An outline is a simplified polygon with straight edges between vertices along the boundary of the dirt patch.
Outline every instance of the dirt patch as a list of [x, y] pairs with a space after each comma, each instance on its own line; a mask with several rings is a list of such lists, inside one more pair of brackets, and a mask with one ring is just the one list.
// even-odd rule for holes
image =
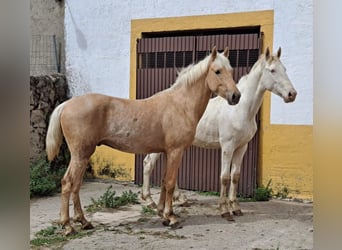
[[[240, 203], [244, 216], [235, 216], [235, 222], [228, 222], [221, 217], [218, 208], [218, 197], [201, 195], [195, 192], [184, 191], [190, 201], [191, 207], [182, 207], [175, 204], [174, 211], [179, 218], [182, 228], [174, 230], [162, 225], [162, 220], [156, 215], [147, 214], [142, 212], [143, 203], [124, 207], [119, 209], [96, 212], [86, 214], [96, 228], [89, 236], [69, 240], [59, 244], [49, 246], [50, 249], [56, 248], [69, 249], [313, 249], [313, 205], [295, 202], [274, 200], [267, 202], [244, 202]], [[31, 232], [30, 236], [32, 240], [36, 232], [51, 225], [59, 220], [60, 198], [57, 194], [56, 196], [46, 198], [32, 199], [30, 211]], [[139, 187], [130, 183], [119, 183], [85, 182], [82, 186], [80, 194], [83, 207], [91, 204], [91, 197], [96, 198], [100, 197], [111, 184], [118, 195], [125, 191], [141, 192]], [[153, 200], [158, 201], [160, 189], [156, 188], [151, 189]], [[72, 215], [72, 205], [69, 211]]]

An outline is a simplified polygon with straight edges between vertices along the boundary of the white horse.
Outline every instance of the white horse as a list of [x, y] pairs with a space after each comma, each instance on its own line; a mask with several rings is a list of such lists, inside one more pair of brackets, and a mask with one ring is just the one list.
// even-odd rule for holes
[[[257, 126], [255, 117], [261, 105], [263, 99], [264, 93], [268, 90], [275, 94], [279, 95], [286, 103], [295, 101], [297, 93], [292, 84], [280, 59], [281, 53], [281, 48], [278, 49], [277, 54], [272, 56], [267, 48], [265, 54], [260, 56], [258, 60], [253, 66], [250, 72], [239, 80], [238, 87], [241, 93], [241, 98], [238, 104], [234, 106], [227, 105], [226, 100], [219, 96], [211, 99], [209, 102], [205, 112], [197, 126], [195, 138], [192, 145], [204, 148], [222, 148], [221, 180], [221, 186], [219, 204], [221, 215], [228, 220], [234, 220], [230, 213], [231, 208], [233, 215], [243, 215], [236, 197], [241, 165], [245, 153], [249, 142], [253, 137], [257, 130]], [[150, 195], [149, 183], [151, 173], [161, 153], [153, 153], [146, 156], [144, 160], [144, 174], [142, 192], [142, 197], [151, 208], [156, 206]], [[174, 198], [181, 198], [184, 203], [187, 197], [180, 195], [177, 184], [174, 194]], [[230, 186], [228, 200], [226, 194], [228, 182], [231, 182]]]

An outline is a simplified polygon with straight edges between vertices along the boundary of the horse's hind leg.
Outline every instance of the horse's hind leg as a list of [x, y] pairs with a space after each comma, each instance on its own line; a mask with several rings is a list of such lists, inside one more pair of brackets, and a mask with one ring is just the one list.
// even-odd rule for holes
[[246, 145], [242, 146], [235, 150], [232, 160], [231, 181], [231, 183], [229, 191], [229, 204], [231, 208], [234, 215], [239, 215], [237, 216], [243, 215], [236, 196], [237, 194], [238, 183], [240, 175], [240, 171], [243, 158], [244, 155], [247, 149], [248, 144], [244, 144]]
[[74, 232], [74, 228], [72, 227], [70, 223], [69, 208], [69, 204], [70, 194], [73, 193], [73, 198], [75, 213], [76, 220], [80, 220], [84, 219], [82, 224], [87, 222], [84, 218], [80, 202], [78, 195], [84, 171], [85, 171], [88, 160], [80, 160], [76, 159], [72, 156], [67, 170], [62, 180], [61, 208], [61, 223], [65, 230], [65, 235], [68, 235]]
[[75, 173], [75, 177], [72, 189], [72, 195], [74, 206], [74, 221], [76, 222], [80, 222], [82, 225], [82, 229], [92, 229], [93, 227], [91, 223], [86, 220], [84, 215], [83, 212], [81, 204], [80, 199], [79, 193], [83, 178], [88, 162], [88, 160], [83, 161], [80, 166], [81, 170]]
[[143, 168], [144, 174], [143, 172], [143, 177], [142, 196], [141, 194], [142, 199], [146, 201], [148, 207], [152, 208], [156, 208], [157, 207], [154, 201], [152, 200], [150, 190], [150, 177], [153, 170], [155, 166], [157, 161], [161, 154], [159, 153], [152, 153], [147, 155], [144, 159], [143, 164]]
[[176, 181], [175, 188], [173, 198], [174, 201], [178, 201], [180, 206], [189, 206], [189, 203], [186, 201], [188, 201], [186, 195], [181, 192], [180, 191], [179, 189], [177, 179]]
[[72, 186], [71, 169], [72, 169], [74, 164], [72, 160], [71, 160], [68, 167], [66, 172], [63, 177], [61, 181], [61, 203], [60, 218], [60, 222], [63, 227], [64, 227], [65, 231], [64, 230], [65, 235], [68, 235], [74, 232], [74, 230], [70, 223], [69, 208], [69, 202], [71, 191]]

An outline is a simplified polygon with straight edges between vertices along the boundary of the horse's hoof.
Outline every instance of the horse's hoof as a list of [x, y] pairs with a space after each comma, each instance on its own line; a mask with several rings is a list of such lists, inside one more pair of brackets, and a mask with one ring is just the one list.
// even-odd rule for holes
[[231, 214], [229, 213], [231, 212], [228, 212], [221, 214], [222, 217], [228, 221], [235, 221]]
[[243, 212], [239, 209], [240, 210], [236, 210], [232, 212], [235, 216], [243, 216]]
[[147, 206], [148, 208], [155, 209], [157, 208], [157, 206], [155, 202], [151, 202], [153, 203], [149, 203]]
[[65, 226], [64, 234], [65, 236], [69, 236], [76, 233], [76, 232], [72, 226], [67, 226], [66, 228]]
[[181, 223], [177, 221], [177, 222], [174, 223], [170, 225], [171, 229], [180, 229], [184, 227], [180, 225], [182, 224]]
[[170, 220], [165, 220], [161, 223], [165, 226], [169, 226], [170, 224]]
[[82, 224], [82, 229], [85, 230], [93, 229], [94, 227], [90, 222], [86, 222], [83, 226]]

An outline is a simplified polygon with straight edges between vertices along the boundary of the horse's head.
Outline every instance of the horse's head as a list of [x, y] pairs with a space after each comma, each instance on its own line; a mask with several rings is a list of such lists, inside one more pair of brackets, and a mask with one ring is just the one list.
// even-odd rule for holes
[[267, 48], [264, 59], [265, 61], [265, 65], [260, 81], [265, 87], [268, 90], [278, 95], [283, 98], [284, 102], [289, 103], [287, 102], [292, 102], [295, 100], [297, 93], [292, 84], [286, 72], [286, 69], [280, 60], [281, 52], [281, 48], [278, 48], [277, 55], [273, 56], [270, 54], [269, 48]]
[[218, 53], [215, 46], [212, 50], [210, 58], [209, 67], [208, 73], [206, 77], [206, 82], [211, 91], [220, 96], [226, 99], [230, 105], [234, 105], [238, 103], [241, 95], [238, 89], [237, 89], [235, 81], [233, 79], [233, 70], [228, 59], [229, 51], [227, 47], [223, 53]]

